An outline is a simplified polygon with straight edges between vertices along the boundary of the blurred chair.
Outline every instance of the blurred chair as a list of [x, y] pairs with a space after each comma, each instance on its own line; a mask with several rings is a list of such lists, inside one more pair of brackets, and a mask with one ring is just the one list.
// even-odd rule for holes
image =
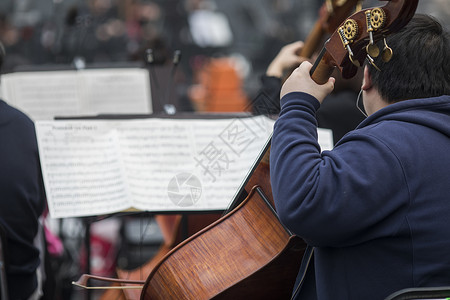
[[403, 289], [393, 293], [384, 300], [398, 300], [427, 299], [431, 300], [432, 299], [447, 299], [450, 295], [450, 286], [443, 286], [439, 287], [429, 287], [409, 288]]
[[6, 262], [5, 258], [6, 240], [6, 233], [3, 227], [0, 224], [0, 299], [3, 300], [7, 300], [9, 299], [8, 294], [7, 282], [6, 273]]

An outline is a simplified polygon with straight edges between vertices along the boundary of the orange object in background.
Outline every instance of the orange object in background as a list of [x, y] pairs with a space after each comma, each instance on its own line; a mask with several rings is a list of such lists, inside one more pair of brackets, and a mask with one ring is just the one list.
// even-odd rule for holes
[[199, 70], [197, 76], [199, 83], [191, 88], [190, 97], [198, 112], [235, 112], [250, 111], [247, 96], [244, 92], [242, 87], [243, 85], [242, 80], [236, 69], [232, 58], [225, 57], [223, 58], [210, 58]]

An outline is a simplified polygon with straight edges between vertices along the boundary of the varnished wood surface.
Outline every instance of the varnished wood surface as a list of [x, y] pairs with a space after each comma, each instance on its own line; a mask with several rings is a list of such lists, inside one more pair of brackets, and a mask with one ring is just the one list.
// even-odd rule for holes
[[332, 74], [336, 66], [335, 66], [334, 62], [328, 52], [325, 52], [321, 58], [319, 56], [318, 60], [319, 59], [313, 67], [311, 77], [317, 84], [323, 84], [327, 83], [328, 80]]
[[290, 299], [294, 287], [295, 279], [297, 275], [306, 246], [302, 240], [295, 236], [291, 236], [288, 245], [284, 248], [282, 252], [266, 265], [250, 276], [242, 280], [230, 288], [215, 296], [213, 299], [218, 300], [241, 299], [245, 300], [250, 299], [266, 300], [281, 299]]

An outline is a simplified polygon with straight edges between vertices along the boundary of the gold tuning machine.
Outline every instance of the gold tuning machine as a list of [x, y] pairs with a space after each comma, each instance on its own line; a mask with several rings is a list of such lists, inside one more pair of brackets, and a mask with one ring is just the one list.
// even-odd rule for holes
[[345, 21], [343, 25], [339, 27], [338, 32], [344, 47], [346, 48], [349, 54], [349, 58], [354, 65], [358, 67], [360, 66], [360, 65], [359, 61], [354, 59], [354, 55], [352, 50], [350, 46], [356, 38], [357, 38], [359, 34], [359, 30], [358, 25], [356, 21], [352, 19], [349, 19]]
[[367, 31], [369, 35], [369, 42], [366, 48], [367, 53], [372, 57], [378, 57], [380, 53], [379, 47], [375, 44], [374, 40], [373, 33], [383, 28], [383, 27], [386, 22], [386, 14], [382, 8], [374, 8], [365, 12], [366, 15]]
[[374, 43], [373, 34], [374, 29], [371, 22], [371, 10], [368, 10], [365, 12], [366, 16], [367, 31], [369, 35], [369, 43], [366, 47], [366, 52], [372, 57], [376, 57], [379, 55], [380, 51], [377, 45]]

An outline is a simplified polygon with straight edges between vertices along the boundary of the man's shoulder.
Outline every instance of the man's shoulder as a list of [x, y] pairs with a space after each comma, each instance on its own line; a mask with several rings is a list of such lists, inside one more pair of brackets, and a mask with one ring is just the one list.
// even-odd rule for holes
[[25, 113], [18, 109], [10, 105], [4, 101], [0, 99], [0, 125], [13, 122], [17, 124], [21, 124], [31, 126], [33, 126], [33, 122]]

